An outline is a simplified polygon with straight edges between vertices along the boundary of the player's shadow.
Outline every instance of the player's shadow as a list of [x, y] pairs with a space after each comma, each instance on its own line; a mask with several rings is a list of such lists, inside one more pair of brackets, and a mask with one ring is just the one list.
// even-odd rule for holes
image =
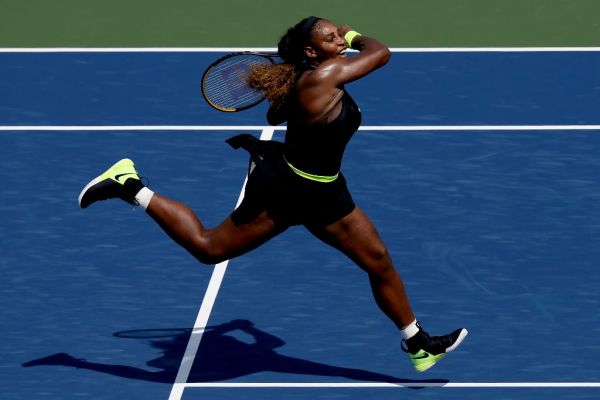
[[[264, 371], [292, 374], [338, 377], [359, 381], [399, 383], [407, 383], [409, 380], [359, 369], [334, 366], [279, 354], [274, 349], [281, 347], [286, 343], [280, 338], [258, 329], [248, 320], [235, 320], [221, 325], [209, 327], [204, 331], [198, 352], [199, 356], [194, 362], [187, 382], [215, 382], [228, 380]], [[133, 331], [117, 332], [114, 336], [149, 340], [152, 347], [162, 350], [162, 356], [145, 363], [159, 371], [153, 371], [131, 366], [96, 363], [74, 357], [65, 353], [60, 353], [23, 363], [24, 367], [43, 365], [61, 365], [101, 372], [125, 378], [167, 383], [174, 382], [192, 331], [191, 329], [146, 329]], [[415, 383], [447, 383], [448, 380], [410, 380], [411, 384]], [[247, 341], [233, 336], [239, 336], [241, 332], [252, 340]]]

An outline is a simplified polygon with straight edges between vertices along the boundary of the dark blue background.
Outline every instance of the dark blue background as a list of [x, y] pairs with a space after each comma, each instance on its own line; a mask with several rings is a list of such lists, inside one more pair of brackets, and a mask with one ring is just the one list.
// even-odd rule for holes
[[[408, 53], [396, 52], [389, 64], [367, 77], [348, 86], [364, 112], [363, 125], [443, 125], [600, 124], [598, 105], [600, 101], [600, 52], [486, 52]], [[200, 93], [200, 79], [203, 71], [219, 53], [0, 53], [0, 123], [4, 125], [265, 125], [264, 106], [233, 115], [212, 110], [202, 99]]]
[[[205, 335], [189, 381], [290, 382], [350, 382], [358, 380], [431, 380], [458, 382], [567, 382], [598, 381], [600, 278], [596, 272], [600, 259], [600, 137], [597, 132], [360, 132], [350, 142], [343, 167], [356, 203], [371, 216], [388, 246], [406, 283], [415, 312], [427, 330], [436, 335], [464, 325], [471, 331], [463, 345], [428, 373], [417, 374], [400, 348], [400, 335], [373, 303], [365, 274], [337, 252], [313, 238], [301, 228], [292, 229], [252, 253], [231, 261], [209, 322], [212, 327], [244, 318], [262, 333], [260, 346], [249, 346], [257, 339], [238, 329], [223, 335]], [[233, 151], [222, 141], [239, 130], [228, 132], [0, 132], [2, 162], [0, 199], [2, 356], [0, 368], [4, 399], [105, 399], [126, 398], [167, 399], [211, 272], [178, 247], [142, 212], [115, 200], [79, 210], [75, 199], [84, 184], [118, 159], [131, 156], [154, 190], [188, 203], [209, 226], [219, 223], [236, 203], [247, 164], [245, 153]], [[553, 62], [583, 67], [599, 57], [596, 53], [540, 54], [394, 54], [394, 64], [353, 87], [353, 93], [365, 113], [365, 124], [474, 123], [593, 123], [598, 104], [595, 72], [568, 73]], [[12, 94], [1, 105], [3, 124], [264, 124], [262, 117], [252, 111], [231, 116], [211, 111], [202, 104], [196, 86], [175, 70], [188, 70], [195, 80], [208, 56], [196, 54], [95, 54], [3, 55], [2, 71], [0, 85]], [[298, 398], [525, 398], [598, 398], [598, 389], [186, 389], [183, 399]], [[557, 77], [555, 87], [569, 87], [573, 91], [556, 93], [547, 85], [508, 87], [488, 78], [490, 74], [523, 77], [523, 82], [543, 82], [548, 69]], [[60, 352], [88, 360], [76, 368], [57, 364], [25, 368], [21, 364]], [[394, 76], [414, 102], [392, 111], [388, 105], [403, 102], [381, 79]], [[176, 329], [176, 334], [163, 337], [143, 337], [147, 330]], [[423, 65], [418, 82], [410, 77], [410, 63]], [[36, 68], [44, 72], [36, 82], [52, 82], [42, 87], [28, 79]], [[438, 106], [448, 119], [426, 120]], [[524, 112], [525, 104], [539, 104], [538, 115]], [[432, 65], [448, 65], [448, 59], [458, 62], [452, 67], [437, 69]], [[497, 107], [502, 97], [513, 107]], [[463, 103], [451, 98], [467, 92]]]

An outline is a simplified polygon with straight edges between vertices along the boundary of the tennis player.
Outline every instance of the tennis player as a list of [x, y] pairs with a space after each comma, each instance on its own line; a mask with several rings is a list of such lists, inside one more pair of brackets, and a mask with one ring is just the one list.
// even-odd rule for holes
[[[284, 63], [253, 69], [247, 79], [249, 85], [264, 92], [270, 104], [267, 119], [272, 126], [288, 121], [285, 142], [261, 141], [251, 135], [240, 135], [227, 140], [235, 148], [244, 148], [252, 154], [249, 176], [243, 201], [219, 226], [206, 228], [191, 209], [182, 203], [154, 192], [143, 185], [131, 159], [122, 159], [84, 187], [79, 197], [79, 204], [83, 209], [100, 200], [118, 198], [143, 208], [173, 240], [185, 248], [202, 263], [212, 264], [244, 254], [295, 225], [303, 225], [319, 239], [344, 253], [367, 273], [376, 303], [399, 329], [403, 337], [403, 347], [418, 372], [428, 369], [447, 353], [455, 349], [468, 333], [464, 328], [442, 336], [430, 336], [421, 328], [412, 311], [404, 286], [387, 249], [370, 219], [353, 201], [340, 168], [346, 145], [361, 124], [361, 112], [343, 85], [361, 78], [387, 63], [391, 55], [389, 49], [376, 39], [362, 35], [347, 26], [337, 26], [328, 20], [311, 16], [290, 28], [278, 43], [278, 53]], [[347, 48], [359, 50], [355, 56], [347, 57]]]

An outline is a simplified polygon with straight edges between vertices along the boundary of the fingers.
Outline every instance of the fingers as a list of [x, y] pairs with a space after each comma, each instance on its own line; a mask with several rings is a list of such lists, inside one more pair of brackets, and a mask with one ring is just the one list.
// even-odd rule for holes
[[338, 26], [338, 34], [343, 37], [346, 33], [352, 30], [352, 28], [348, 25], [342, 25]]

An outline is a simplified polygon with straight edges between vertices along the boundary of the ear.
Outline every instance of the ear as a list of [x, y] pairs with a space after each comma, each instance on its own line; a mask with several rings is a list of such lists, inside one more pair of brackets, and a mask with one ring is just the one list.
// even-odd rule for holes
[[304, 48], [304, 52], [307, 57], [310, 58], [316, 58], [317, 56], [315, 49], [310, 46], [305, 46]]

